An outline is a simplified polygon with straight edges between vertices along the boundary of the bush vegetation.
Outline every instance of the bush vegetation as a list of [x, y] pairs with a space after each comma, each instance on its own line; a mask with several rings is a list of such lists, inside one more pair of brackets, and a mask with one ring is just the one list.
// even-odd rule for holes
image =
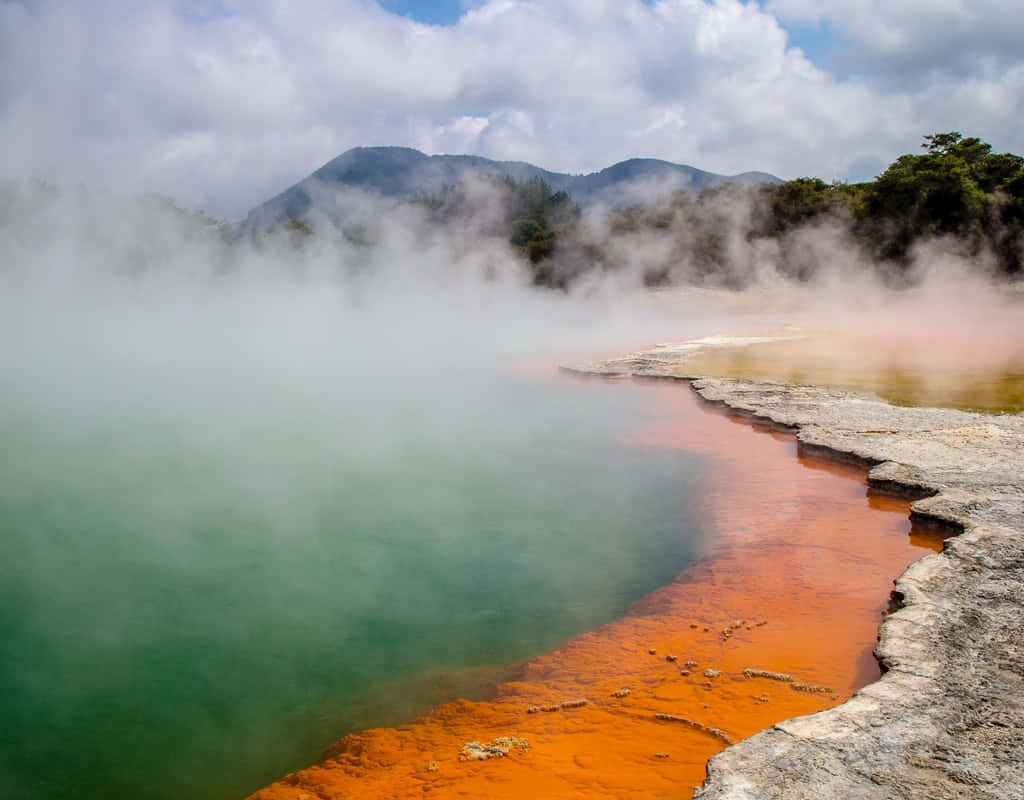
[[[910, 280], [915, 244], [943, 238], [947, 246], [968, 259], [988, 254], [998, 274], [1010, 277], [1020, 276], [1024, 265], [1024, 157], [992, 152], [991, 144], [952, 131], [926, 136], [922, 153], [902, 155], [872, 182], [851, 184], [804, 177], [782, 183], [752, 187], [730, 184], [705, 189], [695, 195], [681, 190], [651, 202], [610, 211], [595, 235], [572, 225], [553, 230], [541, 258], [561, 258], [561, 266], [538, 271], [538, 283], [551, 273], [560, 276], [554, 285], [563, 285], [589, 268], [617, 269], [632, 259], [643, 262], [642, 277], [649, 286], [684, 281], [740, 285], [758, 276], [756, 260], [767, 260], [777, 272], [799, 280], [808, 280], [821, 265], [807, 254], [799, 233], [829, 225], [844, 247], [856, 252], [892, 281]], [[663, 243], [656, 258], [646, 256], [653, 240]]]
[[[415, 196], [343, 218], [333, 232], [359, 251], [375, 248], [386, 234], [385, 218], [413, 220], [417, 236], [456, 236], [471, 245], [481, 238], [507, 241], [537, 285], [565, 289], [584, 275], [617, 272], [651, 286], [685, 283], [742, 286], [769, 274], [810, 281], [824, 265], [841, 257], [858, 269], [874, 269], [894, 284], [913, 282], [917, 246], [930, 241], [1003, 278], [1024, 278], [1024, 157], [1008, 153], [994, 153], [989, 143], [954, 132], [925, 135], [922, 153], [901, 155], [874, 181], [850, 184], [803, 177], [777, 184], [746, 185], [727, 183], [695, 193], [679, 190], [642, 204], [584, 215], [570, 196], [539, 179], [519, 181], [501, 175], [467, 184], [444, 185], [437, 194]], [[0, 181], [0, 233], [11, 246], [28, 247], [49, 242], [56, 228], [74, 228], [76, 236], [92, 239], [112, 234], [89, 219], [103, 217], [105, 204], [82, 188], [65, 193], [46, 183]], [[228, 270], [239, 234], [229, 224], [178, 208], [172, 199], [150, 194], [133, 205], [125, 223], [130, 230], [145, 232], [146, 252], [131, 260], [139, 267], [168, 259], [182, 241], [203, 241], [219, 253]], [[319, 239], [321, 219], [294, 218], [246, 237], [256, 248], [274, 248], [282, 256], [312, 247]], [[80, 210], [78, 222], [57, 211], [62, 194]], [[139, 247], [135, 239], [112, 242], [115, 247]]]

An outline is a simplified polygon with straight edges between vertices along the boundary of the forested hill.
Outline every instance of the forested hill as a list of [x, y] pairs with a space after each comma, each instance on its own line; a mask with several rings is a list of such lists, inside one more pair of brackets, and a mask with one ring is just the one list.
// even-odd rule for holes
[[629, 159], [595, 173], [579, 175], [552, 172], [525, 162], [499, 161], [468, 155], [427, 155], [414, 149], [399, 147], [359, 147], [347, 151], [326, 164], [298, 183], [250, 211], [242, 226], [243, 232], [254, 232], [295, 219], [305, 219], [314, 205], [329, 212], [331, 190], [353, 188], [389, 197], [407, 197], [438, 194], [447, 186], [458, 184], [474, 178], [510, 178], [518, 182], [541, 180], [555, 192], [566, 192], [574, 202], [584, 208], [599, 202], [618, 207], [677, 190], [697, 191], [731, 182], [745, 184], [782, 183], [777, 177], [762, 172], [748, 172], [733, 176], [724, 176], [688, 166], [655, 159]]
[[[390, 208], [417, 207], [429, 229], [504, 238], [525, 258], [535, 284], [566, 288], [586, 273], [633, 273], [649, 286], [694, 283], [743, 286], [769, 273], [804, 281], [835, 264], [837, 251], [857, 270], [872, 270], [896, 284], [916, 281], [918, 267], [930, 260], [921, 247], [933, 245], [978, 270], [1015, 279], [1024, 272], [1024, 157], [998, 152], [981, 139], [952, 132], [924, 136], [923, 153], [902, 155], [873, 181], [858, 184], [830, 183], [810, 176], [783, 182], [761, 173], [746, 173], [745, 180], [731, 180], [687, 167], [648, 160], [627, 161], [588, 176], [564, 176], [518, 162], [493, 162], [470, 156], [429, 157], [410, 149], [372, 148], [350, 151], [251, 214], [242, 233], [289, 235], [296, 241], [329, 229], [320, 223], [339, 221], [311, 212], [311, 202], [330, 204], [331, 186], [363, 187], [396, 200]], [[350, 243], [365, 247], [381, 237], [379, 211], [360, 211], [356, 202], [347, 221], [337, 228]], [[468, 175], [484, 179], [500, 211], [481, 214], [480, 199], [465, 180]], [[605, 200], [589, 212], [581, 196]]]
[[[564, 176], [521, 163], [502, 164], [472, 157], [429, 157], [415, 151], [378, 148], [349, 152], [266, 205], [267, 224], [254, 211], [248, 231], [178, 207], [171, 198], [151, 195], [125, 203], [80, 187], [69, 191], [37, 181], [0, 180], [0, 234], [28, 249], [46, 247], [55, 227], [77, 219], [77, 231], [105, 230], [101, 221], [111, 216], [142, 236], [118, 242], [132, 252], [121, 259], [103, 257], [103, 263], [128, 263], [139, 273], [174, 263], [187, 248], [199, 243], [217, 253], [225, 272], [252, 247], [276, 255], [287, 266], [295, 253], [314, 254], [325, 243], [354, 264], [369, 263], [393, 243], [414, 242], [463, 257], [480, 247], [482, 269], [491, 270], [504, 245], [512, 258], [502, 264], [523, 272], [536, 285], [562, 288], [614, 274], [619, 286], [699, 284], [740, 287], [778, 276], [804, 282], [841, 274], [875, 273], [891, 285], [911, 285], [936, 269], [967, 271], [1014, 282], [1024, 277], [1024, 156], [997, 152], [981, 139], [950, 132], [926, 135], [922, 152], [902, 155], [873, 181], [858, 184], [830, 183], [810, 176], [784, 182], [745, 183], [662, 162], [628, 161], [589, 176]], [[565, 186], [585, 196], [609, 191], [608, 201], [585, 210]], [[666, 182], [645, 177], [686, 174], [686, 188], [670, 189]], [[377, 201], [331, 190], [340, 185], [365, 188]], [[477, 170], [505, 168], [514, 174], [476, 172], [477, 180], [465, 180], [467, 164]], [[92, 233], [73, 249], [88, 253], [102, 237]], [[417, 188], [425, 173], [440, 184], [434, 192]]]

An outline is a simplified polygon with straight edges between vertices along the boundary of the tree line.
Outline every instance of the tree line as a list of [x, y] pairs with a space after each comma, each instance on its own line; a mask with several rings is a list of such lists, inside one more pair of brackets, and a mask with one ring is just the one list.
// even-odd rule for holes
[[[509, 240], [522, 247], [526, 230], [532, 235], [527, 250], [537, 284], [564, 286], [591, 269], [610, 270], [629, 268], [630, 262], [639, 262], [646, 285], [691, 281], [738, 286], [757, 278], [759, 261], [769, 261], [776, 272], [798, 280], [808, 280], [823, 265], [808, 254], [799, 233], [830, 225], [839, 244], [856, 252], [892, 281], [909, 280], [916, 244], [939, 239], [955, 253], [969, 259], [987, 255], [998, 276], [1019, 277], [1024, 267], [1024, 158], [1010, 153], [994, 153], [990, 144], [954, 131], [924, 136], [923, 153], [902, 155], [873, 181], [853, 184], [803, 177], [782, 183], [753, 186], [729, 184], [705, 189], [696, 194], [678, 191], [648, 203], [612, 210], [597, 224], [581, 225], [579, 214], [555, 224], [538, 207], [533, 228], [517, 225]], [[532, 191], [542, 196], [546, 188], [534, 185]], [[552, 200], [560, 193], [547, 192]]]
[[[689, 283], [742, 287], [768, 274], [809, 281], [831, 261], [848, 258], [856, 269], [876, 269], [888, 282], [912, 282], [918, 245], [930, 242], [1004, 278], [1024, 278], [1024, 157], [994, 152], [990, 144], [954, 131], [925, 136], [922, 153], [901, 155], [873, 181], [851, 184], [804, 177], [777, 184], [746, 185], [727, 183], [694, 193], [680, 190], [627, 207], [584, 215], [570, 196], [537, 178], [520, 182], [502, 175], [443, 187], [436, 193], [411, 196], [386, 206], [373, 207], [332, 226], [322, 218], [294, 218], [255, 233], [245, 243], [284, 258], [329, 236], [339, 236], [356, 251], [370, 251], [388, 235], [388, 220], [409, 223], [424, 235], [457, 236], [471, 243], [483, 238], [506, 242], [536, 285], [565, 289], [585, 276], [624, 272], [649, 286]], [[83, 242], [128, 250], [139, 269], [170, 260], [181, 242], [205, 243], [230, 272], [240, 235], [227, 223], [179, 208], [170, 198], [150, 194], [133, 204], [102, 203], [81, 187], [66, 193], [47, 183], [0, 181], [0, 230], [7, 245], [31, 249], [45, 246], [58, 228], [70, 229]], [[138, 236], [124, 237], [104, 222], [112, 212]], [[62, 196], [78, 209], [77, 216], [57, 212]]]

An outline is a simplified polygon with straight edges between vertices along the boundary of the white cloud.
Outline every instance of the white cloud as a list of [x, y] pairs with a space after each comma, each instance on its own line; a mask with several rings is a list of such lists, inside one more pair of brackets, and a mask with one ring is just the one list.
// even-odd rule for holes
[[839, 56], [845, 67], [884, 76], [894, 83], [913, 85], [931, 73], [944, 73], [955, 76], [973, 75], [996, 66], [1003, 67], [1021, 62], [1024, 37], [1024, 15], [1018, 0], [845, 0], [841, 3], [819, 3], [806, 0], [769, 0], [768, 10], [786, 21], [813, 22], [827, 21], [840, 37], [851, 45]]
[[367, 0], [309, 0], [300, 6], [275, 0], [200, 5], [171, 1], [78, 3], [58, 0], [25, 6], [0, 0], [0, 173], [32, 173], [57, 181], [164, 191], [217, 214], [236, 217], [352, 145], [404, 144], [435, 152], [470, 152], [498, 158], [525, 159], [557, 171], [591, 171], [632, 156], [654, 156], [727, 173], [759, 168], [788, 177], [806, 173], [838, 178], [867, 163], [884, 163], [915, 147], [924, 133], [955, 128], [989, 139], [1000, 149], [1024, 150], [1021, 130], [1024, 60], [1005, 46], [1008, 35], [994, 30], [995, 3], [930, 5], [932, 18], [914, 3], [858, 3], [866, 19], [832, 8], [829, 19], [860, 56], [913, 50], [917, 65], [925, 65], [940, 23], [967, 34], [970, 71], [923, 69], [913, 82], [866, 72], [842, 81], [818, 68], [789, 45], [778, 19], [811, 19], [818, 9], [796, 0], [777, 0], [769, 10], [735, 0], [662, 0], [649, 5], [638, 0], [493, 0], [472, 5], [455, 27], [426, 26], [388, 13]]

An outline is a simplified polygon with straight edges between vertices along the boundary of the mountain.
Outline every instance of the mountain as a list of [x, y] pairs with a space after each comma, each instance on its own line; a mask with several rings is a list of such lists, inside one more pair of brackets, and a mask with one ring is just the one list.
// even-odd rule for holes
[[595, 205], [622, 206], [678, 189], [698, 190], [728, 182], [755, 183], [782, 183], [779, 178], [763, 172], [747, 172], [731, 177], [661, 160], [636, 158], [621, 162], [595, 173], [576, 175], [552, 172], [525, 162], [499, 161], [468, 155], [427, 155], [414, 149], [401, 147], [357, 147], [338, 156], [298, 183], [250, 211], [241, 226], [242, 232], [250, 232], [306, 216], [313, 206], [322, 207], [334, 188], [354, 188], [388, 197], [397, 198], [421, 193], [435, 194], [446, 184], [455, 184], [470, 178], [505, 176], [521, 181], [537, 178], [542, 179], [556, 191], [564, 190], [583, 208]]

